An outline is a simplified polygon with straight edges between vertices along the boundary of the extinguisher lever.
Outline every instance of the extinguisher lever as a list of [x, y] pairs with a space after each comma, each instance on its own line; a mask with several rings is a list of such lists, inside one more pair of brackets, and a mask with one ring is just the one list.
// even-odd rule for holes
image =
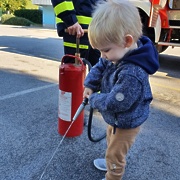
[[77, 110], [73, 118], [73, 121], [75, 121], [80, 114], [84, 109], [88, 102], [88, 98], [85, 98]]

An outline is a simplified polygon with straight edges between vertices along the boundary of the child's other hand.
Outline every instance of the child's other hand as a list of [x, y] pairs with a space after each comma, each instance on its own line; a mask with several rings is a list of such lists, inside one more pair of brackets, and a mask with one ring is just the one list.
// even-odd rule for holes
[[83, 98], [89, 98], [89, 97], [93, 92], [93, 90], [89, 88], [86, 88], [84, 89]]

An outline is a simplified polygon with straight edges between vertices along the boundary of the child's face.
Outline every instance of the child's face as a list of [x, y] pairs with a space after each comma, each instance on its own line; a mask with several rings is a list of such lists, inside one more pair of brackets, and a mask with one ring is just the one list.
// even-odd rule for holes
[[110, 61], [115, 64], [126, 54], [129, 49], [130, 48], [126, 48], [122, 46], [117, 45], [113, 43], [107, 45], [106, 46], [100, 47], [98, 47], [98, 49], [101, 53], [101, 57], [106, 59]]

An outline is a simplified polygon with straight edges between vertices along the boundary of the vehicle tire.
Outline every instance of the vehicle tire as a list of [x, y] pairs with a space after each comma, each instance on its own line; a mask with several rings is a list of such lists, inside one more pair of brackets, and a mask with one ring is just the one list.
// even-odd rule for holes
[[168, 47], [169, 46], [166, 46], [155, 44], [156, 50], [157, 48], [158, 53], [161, 53], [165, 51]]

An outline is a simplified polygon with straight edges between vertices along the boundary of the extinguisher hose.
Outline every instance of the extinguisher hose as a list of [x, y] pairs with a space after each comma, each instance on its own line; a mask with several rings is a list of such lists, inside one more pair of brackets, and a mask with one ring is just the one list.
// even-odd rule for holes
[[[88, 137], [90, 141], [94, 142], [98, 142], [102, 140], [102, 139], [106, 137], [106, 133], [105, 133], [99, 137], [97, 138], [93, 138], [92, 133], [91, 134], [92, 130], [91, 132], [92, 128], [93, 114], [94, 110], [91, 106], [90, 109], [90, 110], [88, 122]], [[88, 65], [88, 68], [89, 72], [92, 67], [91, 63], [87, 60], [85, 59], [83, 59], [83, 62]]]
[[87, 63], [88, 67], [88, 70], [89, 72], [92, 67], [91, 63], [87, 60], [84, 58], [82, 58], [82, 60], [86, 66]]
[[91, 107], [90, 106], [90, 111], [88, 123], [88, 137], [90, 141], [94, 142], [98, 142], [104, 138], [106, 137], [106, 133], [105, 133], [99, 137], [95, 139], [96, 138], [93, 138], [91, 133], [92, 125], [93, 113], [94, 109]]

